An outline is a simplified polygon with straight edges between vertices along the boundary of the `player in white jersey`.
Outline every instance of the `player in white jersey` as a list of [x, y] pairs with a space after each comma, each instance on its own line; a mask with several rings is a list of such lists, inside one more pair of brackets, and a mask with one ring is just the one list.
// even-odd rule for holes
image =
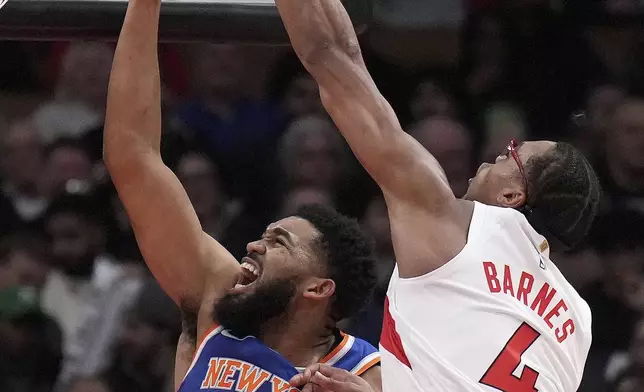
[[[452, 392], [464, 391], [547, 392], [571, 392], [579, 386], [591, 340], [589, 308], [549, 259], [549, 248], [574, 246], [587, 233], [596, 213], [600, 192], [596, 175], [583, 155], [569, 144], [544, 141], [517, 143], [512, 141], [494, 163], [481, 165], [464, 199], [455, 199], [442, 169], [434, 157], [402, 129], [391, 107], [379, 92], [366, 68], [354, 30], [340, 0], [275, 0], [296, 53], [319, 85], [322, 102], [357, 157], [382, 190], [387, 204], [397, 265], [388, 293], [381, 346], [384, 390], [388, 392], [411, 391]], [[339, 385], [324, 384], [322, 388], [342, 392]], [[310, 373], [296, 381], [305, 382]]]

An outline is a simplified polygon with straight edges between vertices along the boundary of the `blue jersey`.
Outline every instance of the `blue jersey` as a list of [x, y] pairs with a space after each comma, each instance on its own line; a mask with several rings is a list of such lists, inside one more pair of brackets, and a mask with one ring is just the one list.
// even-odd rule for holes
[[[293, 392], [299, 389], [290, 387], [288, 380], [303, 370], [293, 366], [290, 362], [256, 338], [251, 336], [241, 339], [235, 337], [221, 327], [216, 327], [209, 332], [198, 347], [193, 361], [180, 387], [178, 392], [193, 392], [205, 390], [216, 391], [259, 392]], [[320, 362], [344, 369], [358, 376], [381, 362], [378, 350], [365, 341], [343, 333], [342, 341], [324, 358]]]

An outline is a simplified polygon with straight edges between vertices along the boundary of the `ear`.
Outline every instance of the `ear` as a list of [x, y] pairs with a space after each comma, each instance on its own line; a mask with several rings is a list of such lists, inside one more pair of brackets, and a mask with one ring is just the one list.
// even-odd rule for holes
[[305, 284], [304, 297], [308, 299], [317, 300], [329, 299], [335, 292], [336, 285], [334, 281], [330, 279], [320, 278], [312, 278], [307, 282]]
[[515, 208], [519, 208], [525, 204], [525, 194], [523, 190], [519, 188], [508, 188], [510, 187], [502, 189], [497, 198], [497, 204], [504, 207]]

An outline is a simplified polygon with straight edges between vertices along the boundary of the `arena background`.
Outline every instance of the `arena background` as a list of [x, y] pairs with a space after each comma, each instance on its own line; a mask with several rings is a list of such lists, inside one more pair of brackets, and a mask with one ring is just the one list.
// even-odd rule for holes
[[[593, 342], [581, 392], [644, 391], [644, 3], [640, 0], [497, 0], [378, 0], [370, 11], [364, 2], [347, 1], [359, 27], [374, 19], [361, 37], [367, 64], [383, 94], [391, 101], [403, 123], [443, 165], [455, 194], [462, 195], [479, 161], [492, 159], [510, 139], [552, 138], [572, 142], [586, 153], [601, 177], [605, 195], [601, 214], [587, 241], [574, 250], [551, 257], [593, 308]], [[101, 139], [106, 90], [116, 36], [126, 2], [115, 0], [10, 0], [0, 13], [0, 122], [0, 391], [146, 392], [171, 390], [170, 377], [179, 322], [179, 312], [150, 278], [134, 242], [128, 221], [101, 162]], [[228, 4], [186, 4], [176, 0], [164, 4], [160, 52], [163, 85], [164, 159], [174, 169], [187, 190], [205, 229], [238, 256], [269, 222], [309, 202], [327, 203], [359, 219], [376, 244], [379, 257], [380, 288], [360, 315], [345, 322], [347, 330], [377, 345], [385, 286], [393, 261], [386, 211], [377, 190], [347, 150], [320, 106], [316, 86], [285, 43], [283, 30], [272, 6]]]

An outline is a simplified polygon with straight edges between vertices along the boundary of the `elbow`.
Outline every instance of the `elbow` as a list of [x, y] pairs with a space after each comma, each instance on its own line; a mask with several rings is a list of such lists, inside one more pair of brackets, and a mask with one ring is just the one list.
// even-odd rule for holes
[[133, 167], [140, 158], [132, 150], [131, 146], [125, 146], [116, 140], [112, 140], [105, 138], [103, 145], [103, 162], [110, 175], [114, 176], [121, 172], [126, 172], [130, 170], [129, 168]]
[[305, 49], [298, 51], [298, 55], [303, 63], [310, 69], [322, 66], [331, 58], [349, 58], [350, 60], [355, 61], [361, 58], [361, 49], [358, 41], [347, 38], [334, 41], [332, 40], [324, 40], [308, 45]]

